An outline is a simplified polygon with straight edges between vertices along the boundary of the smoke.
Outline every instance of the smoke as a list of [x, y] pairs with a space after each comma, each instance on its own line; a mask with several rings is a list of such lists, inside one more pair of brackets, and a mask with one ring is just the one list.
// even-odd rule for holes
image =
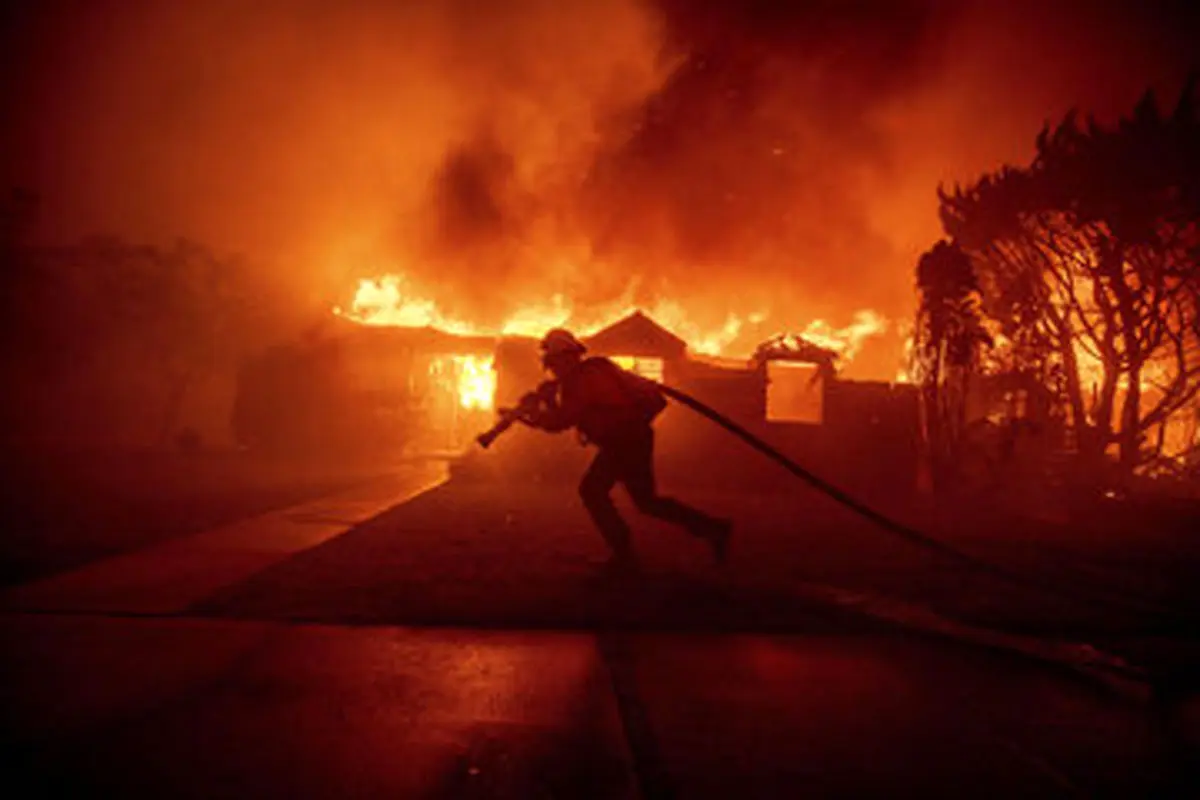
[[1167, 86], [1183, 77], [1190, 28], [1158, 6], [1020, 2], [684, 0], [443, 0], [420, 3], [241, 2], [101, 4], [56, 0], [11, 13], [7, 28], [5, 182], [34, 188], [43, 196], [42, 235], [60, 239], [102, 230], [150, 241], [185, 235], [271, 263], [279, 280], [342, 301], [358, 277], [402, 271], [456, 315], [495, 321], [525, 302], [559, 293], [582, 305], [624, 297], [677, 300], [701, 321], [719, 322], [729, 313], [768, 312], [768, 326], [800, 328], [817, 316], [844, 325], [856, 309], [871, 307], [894, 319], [910, 315], [914, 259], [939, 235], [934, 192], [939, 181], [965, 180], [1004, 161], [1028, 159], [1037, 128], [1075, 104], [1107, 114], [1129, 106], [1148, 83]]
[[[893, 154], [875, 119], [880, 110], [916, 87], [942, 50], [941, 22], [925, 3], [791, 4], [705, 2], [694, 4], [663, 0], [671, 43], [681, 59], [662, 89], [647, 99], [633, 137], [600, 157], [590, 201], [602, 251], [653, 258], [655, 250], [685, 271], [661, 280], [693, 274], [713, 283], [714, 294], [727, 293], [732, 284], [765, 300], [782, 295], [818, 314], [846, 289], [834, 276], [871, 273], [887, 255], [887, 241], [870, 223], [871, 198]], [[887, 299], [860, 281], [855, 301], [865, 306], [886, 303]]]

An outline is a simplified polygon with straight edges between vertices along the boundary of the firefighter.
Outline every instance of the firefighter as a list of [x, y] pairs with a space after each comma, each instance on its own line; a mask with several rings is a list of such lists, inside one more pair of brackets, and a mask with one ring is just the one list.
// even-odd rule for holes
[[583, 358], [587, 348], [570, 332], [559, 328], [547, 333], [541, 342], [542, 365], [555, 376], [558, 388], [526, 421], [534, 427], [556, 433], [575, 427], [584, 441], [596, 445], [599, 451], [582, 478], [578, 491], [589, 514], [613, 553], [606, 567], [613, 572], [636, 568], [629, 527], [613, 504], [610, 493], [615, 484], [622, 482], [639, 512], [676, 524], [708, 544], [717, 563], [726, 562], [732, 522], [715, 517], [657, 492], [653, 463], [654, 432], [651, 423], [667, 404], [655, 383], [618, 367], [613, 361], [600, 357]]

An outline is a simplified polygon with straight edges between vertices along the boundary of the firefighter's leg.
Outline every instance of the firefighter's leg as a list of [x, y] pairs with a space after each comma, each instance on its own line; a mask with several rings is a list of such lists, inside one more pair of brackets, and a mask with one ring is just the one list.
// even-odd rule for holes
[[585, 473], [579, 487], [579, 492], [585, 507], [616, 559], [629, 559], [632, 555], [629, 526], [620, 515], [612, 501], [611, 492], [618, 479], [617, 466], [612, 453], [602, 448]]
[[715, 517], [674, 498], [658, 494], [653, 463], [653, 438], [652, 434], [634, 441], [617, 452], [620, 477], [636, 506], [641, 512], [684, 528], [690, 533], [709, 542], [718, 560], [724, 560], [732, 523], [727, 520]]

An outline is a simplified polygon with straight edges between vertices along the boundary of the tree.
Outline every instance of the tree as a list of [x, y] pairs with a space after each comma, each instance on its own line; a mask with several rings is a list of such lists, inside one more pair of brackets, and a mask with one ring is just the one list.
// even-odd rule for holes
[[1163, 114], [1152, 93], [1147, 93], [1129, 116], [1105, 127], [1091, 117], [1081, 124], [1075, 111], [1038, 135], [1035, 160], [1026, 168], [1005, 167], [951, 193], [939, 188], [943, 229], [959, 243], [976, 269], [985, 314], [996, 322], [1012, 363], [1036, 375], [1063, 399], [1081, 457], [1097, 465], [1111, 446], [1117, 446], [1121, 471], [1127, 475], [1161, 453], [1167, 420], [1195, 401], [1200, 384], [1200, 124], [1194, 100], [1194, 82], [1189, 82], [1172, 113]]
[[914, 337], [915, 371], [922, 388], [926, 440], [929, 445], [935, 479], [940, 483], [950, 477], [960, 454], [966, 426], [966, 400], [972, 377], [978, 372], [982, 347], [992, 344], [982, 322], [977, 281], [970, 260], [954, 242], [940, 241], [919, 258], [916, 274], [920, 301]]

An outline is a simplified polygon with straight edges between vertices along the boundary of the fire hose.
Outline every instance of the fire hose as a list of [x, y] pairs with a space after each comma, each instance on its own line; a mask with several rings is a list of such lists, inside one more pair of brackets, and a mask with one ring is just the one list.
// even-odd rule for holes
[[[1061, 583], [1030, 576], [968, 554], [893, 518], [877, 510], [808, 470], [736, 422], [683, 391], [662, 383], [657, 383], [659, 390], [666, 396], [713, 422], [815, 489], [885, 531], [913, 545], [944, 557], [949, 560], [999, 579], [1010, 584], [1087, 604], [1099, 604], [1124, 612], [1134, 611], [1178, 624], [1194, 625], [1197, 621], [1178, 612], [1150, 603], [1093, 589], [1068, 588]], [[485, 449], [500, 435], [515, 423], [526, 418], [533, 405], [541, 401], [552, 389], [552, 382], [547, 382], [525, 396], [516, 408], [502, 410], [498, 422], [492, 429], [476, 438]]]

